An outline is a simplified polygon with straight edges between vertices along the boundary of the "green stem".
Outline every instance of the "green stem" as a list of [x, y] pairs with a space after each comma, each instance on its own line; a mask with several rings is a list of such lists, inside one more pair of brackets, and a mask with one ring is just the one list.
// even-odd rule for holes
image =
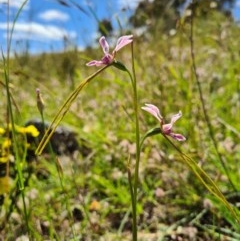
[[228, 202], [225, 197], [219, 189], [215, 183], [201, 167], [199, 167], [197, 163], [191, 158], [182, 152], [166, 135], [162, 133], [161, 128], [157, 127], [159, 128], [154, 128], [150, 130], [143, 136], [141, 140], [140, 147], [142, 147], [142, 145], [146, 138], [154, 135], [161, 134], [164, 136], [164, 137], [171, 145], [180, 155], [182, 159], [182, 163], [186, 164], [194, 173], [196, 176], [201, 182], [208, 190], [208, 191], [221, 201], [230, 212], [238, 223], [240, 223], [240, 217], [238, 213], [235, 210]]
[[65, 116], [74, 100], [75, 100], [82, 89], [93, 79], [99, 74], [111, 65], [107, 65], [97, 71], [93, 74], [91, 75], [78, 85], [76, 89], [72, 92], [61, 107], [60, 109], [54, 118], [48, 129], [45, 133], [43, 137], [36, 150], [36, 155], [40, 155], [50, 139], [60, 122], [64, 117]]
[[[13, 148], [15, 156], [15, 160], [17, 173], [17, 181], [19, 190], [21, 193], [21, 195], [23, 203], [25, 217], [25, 221], [27, 226], [27, 229], [30, 236], [30, 230], [28, 220], [27, 210], [25, 202], [24, 186], [24, 182], [22, 172], [22, 168], [21, 159], [19, 155], [19, 149], [17, 140], [15, 127], [13, 110], [12, 106], [10, 90], [9, 85], [9, 56], [7, 56], [7, 61], [4, 57], [4, 54], [2, 53], [3, 60], [4, 66], [4, 74], [7, 99], [7, 116], [10, 117], [11, 129]], [[7, 126], [7, 127], [9, 131], [9, 126]]]
[[[60, 164], [56, 163], [59, 161], [57, 160], [55, 160], [55, 164], [57, 169], [58, 177], [60, 181], [61, 188], [63, 192], [64, 197], [66, 202], [66, 208], [71, 219], [74, 224], [74, 222], [73, 217], [70, 206], [69, 201], [69, 199], [65, 189], [64, 190], [64, 186], [62, 178], [62, 174], [60, 170]], [[47, 144], [48, 150], [53, 160], [56, 159], [54, 152], [52, 147], [51, 142], [48, 142]], [[42, 125], [42, 129], [45, 134], [45, 120], [43, 111], [40, 111]], [[76, 239], [76, 233], [73, 225], [70, 226], [74, 239], [75, 241]]]
[[218, 149], [217, 140], [215, 139], [214, 132], [207, 110], [203, 96], [203, 93], [200, 81], [199, 82], [199, 77], [197, 73], [197, 69], [195, 59], [194, 47], [193, 32], [193, 15], [191, 16], [190, 45], [191, 45], [190, 48], [192, 63], [192, 67], [195, 78], [197, 85], [198, 90], [201, 104], [205, 120], [206, 121], [209, 133], [211, 139], [215, 150], [222, 166], [228, 179], [228, 180], [234, 191], [237, 191], [237, 189], [231, 179], [229, 171], [221, 154]]
[[[11, 28], [11, 32], [7, 31], [7, 61], [4, 57], [3, 51], [2, 49], [2, 54], [4, 66], [4, 74], [5, 82], [7, 97], [7, 112], [9, 117], [10, 115], [10, 120], [12, 127], [12, 131], [13, 147], [15, 155], [16, 160], [17, 178], [18, 187], [21, 194], [22, 199], [24, 208], [25, 220], [27, 228], [30, 237], [31, 239], [30, 229], [28, 221], [27, 206], [26, 208], [24, 189], [24, 182], [22, 172], [21, 160], [19, 155], [15, 129], [14, 121], [14, 117], [12, 108], [11, 95], [9, 85], [10, 80], [9, 79], [9, 62], [11, 46], [12, 37], [14, 30], [15, 25], [20, 14], [23, 8], [27, 2], [29, 0], [25, 0], [22, 4], [18, 10], [16, 15], [13, 21], [13, 24]], [[8, 4], [7, 25], [7, 29], [9, 30], [9, 14], [10, 8], [9, 10], [10, 5], [9, 0], [7, 6]]]
[[140, 139], [139, 120], [138, 99], [137, 85], [136, 78], [135, 70], [134, 61], [133, 42], [131, 45], [132, 59], [132, 69], [133, 77], [131, 74], [127, 69], [127, 72], [131, 80], [133, 91], [133, 101], [135, 116], [135, 131], [136, 151], [136, 159], [134, 176], [134, 180], [133, 187], [131, 184], [133, 194], [132, 201], [133, 228], [131, 229], [133, 230], [132, 235], [133, 241], [137, 241], [137, 198], [139, 173], [140, 155]]
[[[131, 202], [133, 214], [133, 217], [135, 213], [134, 209], [135, 211], [134, 207], [136, 206], [135, 203], [134, 192], [132, 184], [132, 176], [130, 167], [129, 162], [127, 166], [128, 179], [130, 191], [131, 198]], [[135, 230], [136, 225], [134, 224], [136, 224], [135, 220], [137, 219], [132, 219], [134, 220], [133, 223], [133, 229]], [[134, 240], [136, 233], [135, 235], [135, 231], [133, 231], [133, 240]]]
[[198, 166], [196, 162], [191, 158], [182, 152], [166, 135], [162, 134], [164, 137], [180, 155], [184, 162], [194, 173], [201, 182], [207, 189], [210, 193], [212, 193], [215, 197], [221, 201], [230, 212], [233, 216], [235, 218], [236, 222], [240, 223], [240, 217], [239, 215], [229, 203], [226, 199], [225, 197], [215, 183], [202, 168]]

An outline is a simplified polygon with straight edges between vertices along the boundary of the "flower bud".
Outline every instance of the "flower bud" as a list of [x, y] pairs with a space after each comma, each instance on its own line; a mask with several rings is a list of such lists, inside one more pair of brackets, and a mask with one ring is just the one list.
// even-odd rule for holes
[[44, 102], [41, 95], [40, 89], [37, 88], [36, 90], [37, 100], [37, 106], [39, 111], [42, 116], [43, 114], [44, 106]]

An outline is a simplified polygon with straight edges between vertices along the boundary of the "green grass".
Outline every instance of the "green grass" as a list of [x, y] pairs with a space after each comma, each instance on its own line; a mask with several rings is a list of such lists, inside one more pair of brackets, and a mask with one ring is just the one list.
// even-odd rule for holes
[[[134, 144], [132, 94], [131, 83], [126, 73], [111, 67], [91, 82], [80, 94], [61, 124], [69, 126], [78, 133], [78, 138], [85, 138], [93, 149], [89, 156], [84, 159], [80, 153], [73, 157], [59, 157], [64, 173], [60, 180], [54, 159], [41, 155], [34, 165], [34, 171], [25, 190], [25, 195], [31, 236], [33, 240], [101, 240], [130, 240], [131, 224], [131, 205], [127, 174], [127, 162], [129, 154], [135, 154]], [[139, 104], [152, 103], [159, 107], [163, 116], [170, 120], [171, 115], [181, 110], [183, 115], [173, 128], [187, 137], [186, 143], [175, 143], [203, 168], [216, 183], [231, 203], [235, 205], [239, 203], [239, 185], [240, 175], [239, 171], [240, 149], [239, 145], [240, 129], [239, 61], [238, 40], [240, 29], [231, 22], [216, 14], [209, 19], [195, 19], [194, 37], [196, 64], [207, 110], [213, 128], [219, 151], [224, 158], [232, 181], [238, 192], [234, 191], [229, 183], [210, 138], [202, 110], [196, 83], [191, 66], [190, 43], [190, 26], [188, 22], [173, 36], [168, 36], [160, 33], [150, 36], [147, 42], [143, 37], [135, 38], [134, 44], [136, 71], [139, 93]], [[170, 240], [171, 235], [183, 234], [186, 240], [239, 240], [240, 229], [231, 215], [221, 203], [212, 196], [189, 169], [180, 162], [180, 157], [161, 135], [146, 139], [141, 156], [139, 180], [138, 224], [140, 240]], [[20, 112], [13, 106], [16, 124], [23, 125], [28, 120], [34, 117], [40, 118], [36, 104], [35, 88], [40, 88], [45, 102], [45, 119], [51, 121], [71, 91], [85, 78], [94, 72], [94, 68], [86, 68], [85, 63], [92, 59], [98, 59], [102, 54], [100, 49], [81, 52], [68, 52], [60, 54], [46, 54], [38, 56], [20, 56], [10, 60], [9, 70], [10, 90]], [[5, 227], [0, 233], [5, 240], [13, 240], [27, 233], [22, 203], [20, 197]], [[156, 121], [149, 115], [140, 111], [140, 127], [142, 136], [149, 129], [157, 126]], [[5, 88], [1, 86], [0, 116], [2, 125], [6, 124], [6, 107]], [[126, 46], [116, 58], [130, 68], [131, 64], [130, 48]], [[10, 201], [7, 194], [2, 208], [0, 218], [4, 220]], [[37, 176], [38, 171], [49, 173], [44, 181]], [[93, 200], [98, 200], [101, 208], [90, 209]], [[190, 237], [192, 231], [194, 238]]]

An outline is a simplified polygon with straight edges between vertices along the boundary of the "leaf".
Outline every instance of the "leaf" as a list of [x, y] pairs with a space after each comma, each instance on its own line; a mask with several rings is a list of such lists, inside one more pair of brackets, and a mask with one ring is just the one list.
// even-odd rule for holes
[[224, 195], [222, 193], [217, 186], [217, 185], [205, 171], [200, 167], [197, 164], [194, 160], [185, 154], [170, 140], [164, 135], [165, 139], [167, 139], [170, 144], [178, 151], [183, 160], [183, 164], [184, 163], [193, 171], [196, 176], [200, 181], [208, 190], [211, 194], [212, 194], [219, 200], [220, 200], [233, 216], [239, 224], [240, 222], [240, 218], [236, 211], [234, 209], [226, 199]]
[[113, 66], [123, 71], [128, 71], [126, 67], [125, 68], [125, 64], [124, 66], [121, 62], [117, 61], [114, 61], [112, 64]]

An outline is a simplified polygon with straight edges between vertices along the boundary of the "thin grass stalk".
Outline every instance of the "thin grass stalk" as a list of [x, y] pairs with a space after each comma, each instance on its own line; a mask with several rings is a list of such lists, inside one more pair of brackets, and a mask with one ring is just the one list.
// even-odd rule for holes
[[161, 128], [157, 127], [159, 128], [154, 128], [150, 130], [143, 136], [141, 140], [140, 147], [142, 147], [142, 145], [146, 138], [152, 136], [159, 134], [162, 134], [164, 137], [171, 145], [180, 155], [183, 161], [179, 161], [187, 165], [193, 172], [200, 181], [207, 189], [210, 193], [214, 195], [218, 200], [220, 200], [229, 211], [235, 219], [237, 223], [240, 223], [240, 217], [239, 215], [229, 203], [226, 199], [225, 197], [215, 183], [207, 173], [200, 167], [198, 165], [194, 160], [185, 154], [164, 134], [162, 132]]
[[[4, 75], [5, 83], [7, 98], [7, 115], [10, 120], [12, 128], [11, 133], [12, 131], [13, 148], [15, 156], [15, 160], [17, 172], [17, 181], [19, 190], [21, 194], [23, 205], [25, 222], [27, 227], [27, 231], [31, 240], [31, 236], [30, 229], [28, 219], [28, 214], [25, 200], [24, 185], [24, 181], [22, 173], [21, 159], [19, 155], [19, 147], [17, 143], [15, 126], [14, 119], [13, 109], [12, 106], [10, 89], [9, 84], [10, 81], [9, 78], [10, 73], [9, 64], [11, 46], [12, 36], [14, 31], [14, 27], [21, 12], [28, 0], [25, 0], [21, 6], [18, 10], [16, 15], [13, 21], [13, 25], [11, 27], [11, 31], [9, 34], [9, 28], [10, 30], [9, 23], [10, 1], [8, 0], [8, 2], [7, 7], [8, 5], [7, 13], [8, 11], [7, 18], [7, 30], [8, 28], [7, 35], [7, 58], [6, 60], [3, 53], [3, 49], [2, 48], [2, 53], [4, 68]], [[9, 125], [7, 125], [7, 128], [9, 128]]]
[[[13, 142], [14, 152], [16, 156], [16, 163], [18, 175], [18, 182], [20, 190], [20, 191], [24, 189], [23, 179], [22, 174], [19, 157], [18, 147], [17, 145], [14, 118], [12, 106], [11, 95], [9, 84], [10, 80], [9, 79], [10, 72], [9, 65], [10, 53], [11, 47], [12, 37], [14, 30], [15, 25], [20, 14], [23, 8], [27, 2], [29, 0], [25, 0], [21, 6], [18, 10], [16, 15], [13, 21], [13, 24], [11, 28], [11, 32], [7, 31], [7, 58], [5, 58], [2, 48], [2, 55], [4, 67], [4, 72], [5, 86], [7, 97], [7, 111], [8, 115], [6, 116], [10, 117], [10, 120], [12, 128], [12, 134]], [[10, 29], [9, 22], [10, 1], [8, 0], [8, 5], [7, 3], [8, 8], [7, 21], [7, 27], [8, 31]]]
[[[72, 224], [74, 224], [74, 220], [73, 215], [71, 211], [69, 199], [68, 195], [64, 187], [63, 178], [63, 172], [60, 162], [57, 157], [56, 158], [55, 162], [59, 179], [60, 183], [63, 193], [66, 204], [66, 208], [69, 216], [71, 218]], [[74, 226], [72, 225], [70, 225], [71, 231], [73, 235], [73, 239], [76, 240], [77, 240], [76, 232]], [[52, 148], [52, 146], [51, 149], [52, 153], [53, 153]], [[50, 146], [52, 145], [49, 143]], [[51, 154], [53, 155], [55, 154]]]
[[[55, 159], [55, 163], [60, 183], [64, 196], [66, 204], [66, 207], [68, 214], [72, 220], [73, 222], [73, 216], [70, 207], [68, 196], [64, 188], [63, 180], [63, 171], [60, 163], [57, 157], [56, 158], [52, 147], [52, 146], [50, 142], [47, 142], [47, 147], [52, 159]], [[45, 134], [45, 125], [44, 110], [44, 106], [42, 98], [40, 93], [38, 93], [37, 100], [38, 108], [40, 113], [42, 125], [42, 129], [44, 132]], [[71, 224], [71, 229], [73, 236], [74, 240], [76, 240], [76, 232], [73, 226]]]
[[[217, 140], [215, 139], [214, 132], [207, 110], [205, 102], [203, 97], [203, 93], [200, 81], [199, 82], [199, 77], [197, 73], [196, 60], [195, 62], [194, 42], [193, 35], [194, 35], [193, 31], [194, 25], [194, 17], [192, 12], [190, 20], [191, 21], [190, 36], [190, 48], [192, 63], [192, 67], [196, 82], [201, 104], [202, 109], [204, 116], [204, 118], [208, 128], [209, 134], [215, 150], [226, 175], [230, 184], [235, 192], [237, 189], [231, 179], [229, 171], [221, 154], [218, 149]], [[195, 1], [193, 0], [192, 1], [192, 6], [193, 6]]]
[[128, 163], [127, 169], [128, 179], [130, 191], [131, 199], [132, 210], [133, 208], [134, 206], [135, 208], [135, 204], [134, 191], [132, 183], [132, 176], [130, 166]]
[[[132, 176], [131, 171], [129, 168], [129, 163], [127, 168], [129, 185], [130, 189], [131, 200], [132, 210], [132, 237], [133, 241], [137, 241], [137, 203], [136, 205], [137, 197], [136, 198], [137, 191], [137, 185], [138, 181], [139, 157], [137, 152], [139, 145], [137, 140], [139, 137], [139, 130], [137, 131], [139, 128], [138, 120], [136, 119], [138, 115], [136, 111], [136, 110], [138, 108], [138, 104], [137, 105], [136, 103], [136, 89], [135, 84], [136, 86], [136, 80], [132, 75], [128, 69], [126, 69], [127, 72], [131, 80], [132, 87], [133, 91], [133, 102], [135, 117], [135, 133], [136, 155], [136, 159], [134, 175], [134, 179], [132, 181]], [[136, 108], [136, 104], [137, 106], [137, 108]], [[137, 172], [137, 177], [136, 175]], [[138, 131], [138, 135], [137, 133]], [[133, 185], [132, 183], [133, 181]]]
[[131, 44], [132, 64], [132, 72], [133, 76], [127, 69], [127, 73], [128, 73], [131, 80], [133, 91], [133, 103], [135, 115], [135, 129], [136, 159], [133, 184], [134, 185], [130, 184], [130, 188], [133, 193], [131, 193], [131, 198], [133, 195], [132, 202], [132, 216], [133, 216], [132, 220], [133, 224], [132, 231], [132, 235], [133, 241], [137, 241], [138, 240], [137, 229], [137, 202], [138, 184], [139, 174], [140, 154], [140, 140], [139, 119], [139, 114], [138, 97], [137, 84], [135, 71], [134, 58], [134, 54], [133, 41]]
[[197, 165], [197, 163], [191, 158], [182, 152], [166, 135], [162, 134], [164, 137], [171, 145], [175, 150], [177, 150], [184, 162], [194, 173], [201, 182], [207, 189], [208, 191], [214, 195], [217, 199], [221, 201], [234, 217], [237, 223], [240, 223], [240, 218], [239, 216], [234, 209], [229, 203], [226, 199], [225, 197], [215, 183], [205, 171]]
[[77, 87], [69, 96], [61, 107], [48, 128], [38, 146], [35, 152], [37, 154], [35, 155], [40, 155], [52, 136], [55, 131], [57, 127], [68, 111], [70, 107], [73, 102], [77, 97], [83, 88], [93, 79], [104, 70], [110, 66], [111, 65], [107, 65], [100, 69], [80, 83]]

